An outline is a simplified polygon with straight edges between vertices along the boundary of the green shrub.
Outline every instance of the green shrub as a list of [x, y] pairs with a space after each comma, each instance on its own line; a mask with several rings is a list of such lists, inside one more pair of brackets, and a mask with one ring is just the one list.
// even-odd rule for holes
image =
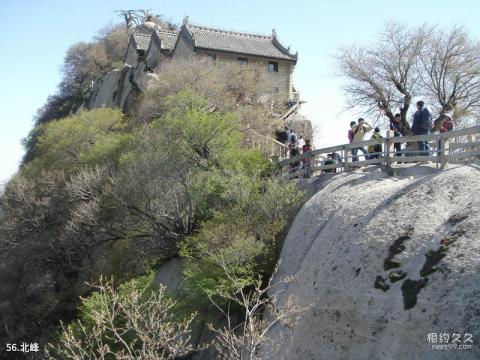
[[134, 137], [134, 132], [130, 128], [119, 110], [107, 109], [96, 109], [98, 110], [87, 111], [44, 125], [36, 141], [35, 152], [36, 156], [34, 160], [24, 166], [27, 173], [37, 173], [48, 170], [60, 170], [72, 173], [86, 166], [101, 165], [114, 165], [123, 154], [130, 151]]

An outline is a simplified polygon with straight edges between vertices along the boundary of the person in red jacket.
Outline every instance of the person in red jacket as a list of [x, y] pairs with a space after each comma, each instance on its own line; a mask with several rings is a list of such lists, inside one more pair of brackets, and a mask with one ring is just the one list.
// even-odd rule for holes
[[[445, 113], [443, 116], [443, 121], [440, 127], [440, 133], [445, 133], [453, 130], [453, 125], [454, 127], [452, 115], [448, 113]], [[441, 144], [439, 140], [438, 149], [439, 149], [437, 153], [440, 157], [442, 154], [442, 149], [440, 149]]]
[[447, 113], [442, 116], [444, 116], [444, 120], [440, 129], [440, 133], [443, 133], [448, 132], [453, 130], [453, 125], [454, 127], [452, 115], [451, 115]]
[[[311, 143], [309, 139], [307, 139], [306, 138], [305, 143], [302, 148], [302, 153], [304, 154], [309, 152], [313, 150], [312, 149]], [[307, 158], [304, 158], [302, 162], [302, 169], [306, 168], [305, 167], [309, 166], [310, 162], [311, 161]]]

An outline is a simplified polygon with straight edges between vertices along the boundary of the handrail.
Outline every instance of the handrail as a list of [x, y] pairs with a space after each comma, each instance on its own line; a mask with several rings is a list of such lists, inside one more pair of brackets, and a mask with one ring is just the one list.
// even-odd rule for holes
[[[257, 139], [264, 140], [260, 142], [253, 141], [254, 145], [263, 146], [266, 151], [269, 146], [270, 150], [270, 156], [272, 160], [277, 159], [286, 159], [288, 151], [288, 146], [272, 138], [257, 132], [251, 128], [246, 129], [251, 132]], [[269, 142], [270, 146], [267, 145]]]
[[299, 104], [300, 103], [296, 102], [281, 118], [283, 121], [287, 120], [290, 116], [298, 110]]
[[246, 129], [250, 131], [254, 134], [259, 137], [264, 138], [264, 139], [273, 143], [281, 147], [288, 148], [288, 146], [281, 142], [277, 141], [277, 140], [264, 135], [257, 132], [251, 128]]
[[[423, 135], [416, 135], [401, 137], [390, 137], [379, 139], [368, 140], [360, 142], [348, 144], [344, 144], [318, 149], [280, 161], [276, 164], [282, 172], [284, 168], [289, 167], [289, 178], [297, 176], [299, 171], [296, 165], [301, 164], [303, 171], [300, 171], [304, 176], [309, 177], [313, 172], [335, 168], [339, 168], [344, 171], [348, 171], [350, 167], [356, 166], [375, 164], [381, 164], [391, 167], [393, 163], [398, 161], [405, 162], [432, 161], [437, 162], [437, 167], [443, 169], [448, 162], [463, 160], [470, 158], [480, 156], [480, 125], [468, 128], [442, 133]], [[348, 160], [355, 158], [351, 154], [351, 149], [382, 144], [383, 151], [377, 154], [378, 158], [352, 162]], [[426, 155], [417, 150], [407, 149], [400, 151], [407, 156], [399, 156], [397, 151], [394, 150], [394, 143], [415, 143], [423, 141], [432, 142], [433, 153], [436, 152], [436, 155]], [[334, 165], [322, 165], [318, 166], [314, 165], [315, 160], [320, 154], [335, 153], [341, 152], [340, 157], [341, 161]], [[468, 136], [468, 142], [451, 142], [451, 140], [463, 136]], [[477, 140], [473, 142], [472, 135], [476, 135]], [[357, 154], [357, 160], [364, 154]]]

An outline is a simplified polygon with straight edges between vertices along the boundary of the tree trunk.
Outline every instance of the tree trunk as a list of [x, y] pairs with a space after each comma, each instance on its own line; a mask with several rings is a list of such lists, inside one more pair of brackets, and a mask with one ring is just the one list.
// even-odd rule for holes
[[400, 110], [401, 117], [401, 121], [404, 126], [406, 130], [406, 134], [404, 135], [411, 135], [411, 129], [410, 125], [407, 120], [407, 115], [411, 102], [411, 96], [409, 95], [405, 95], [404, 97], [404, 101], [403, 106]]

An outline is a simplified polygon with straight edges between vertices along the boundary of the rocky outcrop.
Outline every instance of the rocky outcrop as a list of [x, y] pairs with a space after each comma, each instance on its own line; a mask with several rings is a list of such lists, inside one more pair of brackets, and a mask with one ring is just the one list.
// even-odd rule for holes
[[150, 72], [145, 72], [145, 65], [141, 64], [136, 68], [125, 66], [122, 70], [115, 69], [107, 73], [99, 80], [95, 83], [86, 102], [83, 107], [85, 109], [106, 108], [112, 108], [116, 107], [121, 109], [124, 113], [129, 114], [133, 113], [136, 105], [138, 97], [142, 92], [146, 91], [152, 82], [156, 79], [157, 75]]
[[[289, 359], [480, 359], [478, 343], [480, 332], [480, 166], [474, 165], [451, 167], [445, 171], [436, 171], [432, 167], [419, 165], [402, 169], [395, 176], [388, 176], [376, 168], [321, 178], [302, 185], [308, 189], [320, 188], [299, 212], [289, 232], [281, 253], [282, 262], [276, 275], [276, 282], [290, 276], [295, 280], [285, 285], [278, 301], [282, 301], [292, 294], [306, 310], [293, 329], [275, 328], [270, 335], [276, 340], [285, 333], [279, 351]], [[445, 345], [446, 335], [440, 343], [440, 334], [447, 334], [452, 345], [453, 334], [460, 334], [461, 342], [454, 345], [472, 345], [472, 350], [436, 350], [435, 345]], [[468, 343], [469, 333], [474, 343]]]
[[[194, 322], [191, 330], [191, 344], [196, 348], [200, 349], [187, 358], [191, 360], [203, 360], [216, 359], [218, 355], [214, 347], [210, 344], [215, 336], [209, 328], [209, 323], [218, 328], [222, 328], [226, 326], [226, 319], [224, 315], [220, 313], [210, 314], [208, 320], [199, 315]], [[174, 296], [181, 293], [184, 289], [184, 282], [183, 267], [186, 260], [178, 258], [173, 258], [168, 260], [160, 266], [155, 275], [155, 285], [161, 284], [165, 286], [168, 293]], [[231, 321], [235, 321], [234, 316]]]
[[313, 131], [312, 122], [306, 117], [298, 112], [289, 117], [287, 122], [288, 126], [293, 130], [300, 136], [302, 136], [306, 139], [310, 139], [312, 142], [314, 134]]

